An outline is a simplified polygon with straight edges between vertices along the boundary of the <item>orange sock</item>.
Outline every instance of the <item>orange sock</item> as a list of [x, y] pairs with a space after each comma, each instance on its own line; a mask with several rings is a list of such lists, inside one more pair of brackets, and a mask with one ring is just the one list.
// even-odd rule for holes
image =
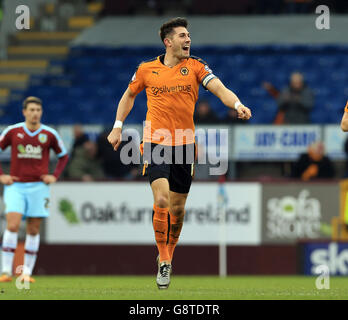
[[183, 217], [178, 217], [170, 213], [170, 226], [169, 235], [168, 248], [168, 252], [170, 256], [171, 261], [173, 257], [174, 250], [179, 239], [183, 224]]
[[167, 242], [168, 232], [168, 208], [160, 208], [154, 205], [153, 227], [154, 229], [156, 242], [160, 257], [160, 262], [165, 261], [170, 261], [170, 256], [168, 252]]

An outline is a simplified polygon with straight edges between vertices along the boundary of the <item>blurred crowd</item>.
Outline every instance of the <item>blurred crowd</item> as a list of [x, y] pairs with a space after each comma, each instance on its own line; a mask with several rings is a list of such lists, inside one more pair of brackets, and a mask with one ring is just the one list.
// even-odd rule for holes
[[110, 180], [117, 179], [132, 180], [140, 177], [140, 168], [136, 165], [125, 165], [121, 162], [120, 155], [120, 151], [124, 142], [121, 145], [118, 151], [114, 151], [112, 147], [107, 140], [107, 136], [111, 129], [105, 130], [98, 135], [89, 135], [85, 133], [81, 125], [75, 125], [73, 130], [74, 132], [74, 142], [71, 151], [71, 155], [69, 163], [65, 173], [65, 178], [75, 180], [86, 181], [84, 182], [99, 180]]
[[241, 14], [239, 15], [253, 14], [257, 15], [264, 14], [314, 14], [316, 6], [325, 5], [329, 6], [330, 10], [335, 13], [348, 13], [348, 5], [347, 1], [339, 0], [243, 0], [235, 1], [215, 0], [213, 6], [211, 0], [120, 0], [116, 1], [110, 0], [104, 0], [105, 5], [102, 15], [135, 15], [139, 14], [168, 15], [174, 10], [178, 13], [185, 15], [216, 14]]

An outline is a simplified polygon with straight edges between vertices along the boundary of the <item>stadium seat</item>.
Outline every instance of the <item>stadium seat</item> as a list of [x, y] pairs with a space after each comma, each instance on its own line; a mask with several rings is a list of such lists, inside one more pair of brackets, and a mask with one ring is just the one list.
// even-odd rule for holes
[[[261, 86], [263, 81], [269, 81], [280, 90], [289, 84], [289, 75], [296, 70], [302, 72], [308, 86], [313, 90], [315, 97], [315, 106], [311, 114], [311, 122], [316, 123], [337, 123], [348, 96], [348, 56], [343, 47], [336, 46], [272, 45], [263, 45], [259, 46], [241, 46], [221, 47], [207, 46], [195, 49], [193, 54], [204, 59], [219, 78], [240, 97], [243, 102], [252, 108], [253, 116], [249, 123], [265, 124], [273, 122], [277, 109], [277, 104]], [[100, 124], [109, 123], [114, 116], [118, 102], [139, 63], [157, 56], [163, 52], [161, 47], [125, 47], [119, 48], [74, 46], [64, 53], [68, 54], [66, 61], [55, 59], [50, 62], [50, 67], [64, 70], [63, 74], [56, 73], [43, 75], [39, 74], [31, 76], [28, 89], [22, 89], [23, 95], [36, 95], [43, 99], [45, 107], [55, 115], [44, 115], [54, 124], [62, 124], [80, 122]], [[134, 108], [126, 122], [141, 123], [146, 115], [146, 95], [142, 93], [137, 97]], [[210, 93], [200, 88], [199, 98], [207, 99], [220, 117], [226, 115], [226, 109], [220, 101]], [[19, 106], [10, 101], [6, 109], [8, 113], [1, 121], [20, 118], [18, 114]], [[330, 116], [325, 115], [329, 111]]]

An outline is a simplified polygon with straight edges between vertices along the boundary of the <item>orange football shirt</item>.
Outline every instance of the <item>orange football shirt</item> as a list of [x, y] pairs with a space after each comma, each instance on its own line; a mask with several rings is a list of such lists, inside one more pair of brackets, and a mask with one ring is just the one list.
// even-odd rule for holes
[[202, 59], [192, 56], [182, 61], [174, 67], [169, 67], [163, 64], [164, 54], [154, 59], [140, 64], [129, 85], [129, 89], [136, 95], [145, 88], [147, 97], [147, 108], [148, 108], [144, 130], [143, 141], [172, 146], [195, 143], [194, 132], [195, 128], [193, 120], [194, 109], [198, 98], [199, 86], [201, 83], [205, 88], [209, 81], [216, 77]]
[[348, 112], [348, 100], [346, 104], [344, 111], [345, 109], [345, 112]]

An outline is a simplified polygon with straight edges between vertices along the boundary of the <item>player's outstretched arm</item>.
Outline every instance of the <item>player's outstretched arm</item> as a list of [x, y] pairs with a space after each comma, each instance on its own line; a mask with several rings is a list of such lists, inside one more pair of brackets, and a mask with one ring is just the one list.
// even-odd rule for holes
[[250, 119], [251, 115], [251, 110], [247, 107], [240, 103], [240, 102], [237, 96], [230, 90], [224, 86], [220, 79], [216, 78], [210, 81], [207, 85], [207, 89], [219, 98], [222, 102], [222, 103], [228, 107], [236, 109], [238, 114], [238, 118], [245, 120], [246, 120]]
[[107, 138], [108, 142], [112, 145], [115, 151], [117, 150], [122, 140], [121, 134], [122, 130], [122, 125], [129, 113], [132, 109], [133, 108], [136, 95], [128, 88], [127, 89], [124, 93], [119, 103], [117, 111], [115, 124], [114, 127], [110, 133]]

